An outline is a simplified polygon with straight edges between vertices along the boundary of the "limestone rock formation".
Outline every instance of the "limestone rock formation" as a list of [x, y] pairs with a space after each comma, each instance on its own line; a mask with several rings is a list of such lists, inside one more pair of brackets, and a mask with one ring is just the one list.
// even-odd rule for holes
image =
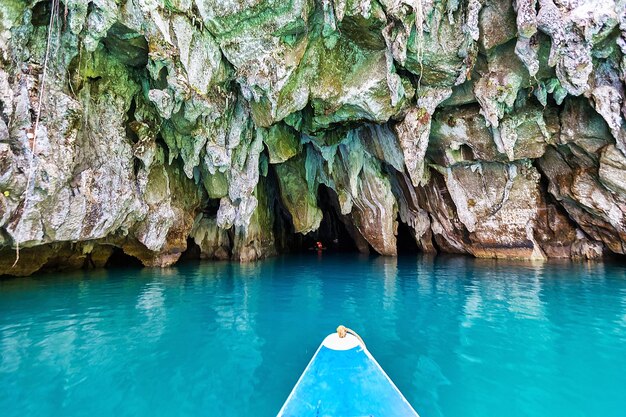
[[317, 239], [336, 249], [343, 246], [394, 256], [398, 251], [401, 230], [408, 230], [420, 251], [461, 253], [481, 257], [544, 259], [555, 257], [587, 259], [626, 254], [626, 9], [625, 0], [531, 1], [509, 0], [245, 0], [132, 0], [87, 2], [82, 0], [10, 0], [0, 3], [0, 274], [25, 275], [39, 270], [105, 266], [109, 257], [133, 256], [147, 266], [169, 266], [191, 247], [204, 258], [249, 261], [305, 247]]

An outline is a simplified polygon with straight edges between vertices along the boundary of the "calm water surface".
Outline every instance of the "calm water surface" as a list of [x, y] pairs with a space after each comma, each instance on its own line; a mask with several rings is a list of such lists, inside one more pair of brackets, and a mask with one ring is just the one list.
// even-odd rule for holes
[[455, 258], [363, 258], [353, 255], [281, 258], [250, 265], [219, 263], [190, 264], [166, 270], [125, 269], [0, 280], [0, 417], [89, 416], [274, 416], [324, 336], [342, 322], [360, 332], [372, 353], [422, 417], [561, 416], [626, 416], [626, 266], [618, 264], [513, 263]]

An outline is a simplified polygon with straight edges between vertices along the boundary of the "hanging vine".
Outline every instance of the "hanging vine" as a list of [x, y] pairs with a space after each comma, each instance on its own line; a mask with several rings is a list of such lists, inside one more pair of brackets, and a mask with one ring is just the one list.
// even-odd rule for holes
[[421, 87], [421, 81], [423, 73], [423, 65], [424, 43], [424, 32], [423, 25], [424, 17], [422, 0], [416, 0], [414, 8], [415, 14], [416, 35], [415, 42], [416, 52], [420, 70], [417, 85], [419, 91]]
[[[43, 69], [39, 89], [39, 93], [36, 113], [34, 126], [32, 132], [27, 133], [28, 140], [32, 142], [29, 160], [29, 168], [24, 199], [24, 212], [27, 211], [30, 200], [30, 189], [34, 186], [33, 179], [35, 168], [35, 156], [37, 149], [37, 136], [43, 103], [45, 96], [45, 91], [47, 74], [54, 28], [58, 25], [58, 18], [60, 10], [60, 4], [59, 0], [51, 0], [51, 7], [50, 16], [47, 34], [46, 48], [43, 65]], [[16, 257], [12, 267], [15, 267], [19, 261], [20, 255], [20, 245], [19, 234], [18, 232], [15, 244]], [[18, 226], [21, 231], [21, 221]], [[56, 36], [60, 38], [60, 31]]]

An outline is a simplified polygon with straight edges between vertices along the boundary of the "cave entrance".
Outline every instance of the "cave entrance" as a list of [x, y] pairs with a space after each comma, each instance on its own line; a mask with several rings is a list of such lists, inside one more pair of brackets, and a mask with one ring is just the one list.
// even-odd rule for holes
[[419, 253], [419, 248], [416, 241], [414, 237], [414, 232], [412, 228], [405, 223], [398, 217], [397, 222], [398, 224], [396, 240], [397, 251], [398, 255], [405, 255], [409, 254], [413, 255]]
[[333, 189], [322, 184], [318, 186], [317, 197], [317, 204], [323, 215], [319, 228], [315, 231], [303, 236], [301, 250], [308, 250], [315, 246], [318, 241], [325, 247], [327, 252], [358, 252], [358, 248], [352, 236], [348, 230], [344, 222], [345, 216], [340, 214], [339, 204], [337, 195]]
[[[282, 202], [279, 192], [278, 182], [275, 170], [271, 168], [268, 172], [268, 181], [276, 186], [270, 187], [271, 197], [275, 219], [273, 227], [276, 246], [279, 253], [308, 253], [315, 252], [316, 242], [321, 242], [326, 249], [323, 253], [348, 252], [360, 252], [354, 237], [359, 232], [350, 230], [352, 226], [349, 218], [340, 213], [338, 196], [334, 190], [322, 184], [318, 185], [316, 198], [318, 207], [322, 213], [322, 219], [318, 229], [305, 235], [295, 232], [292, 216]], [[359, 234], [356, 239], [360, 238], [362, 251], [366, 253], [369, 247], [365, 240]]]
[[115, 247], [111, 255], [105, 264], [105, 268], [129, 268], [127, 267], [137, 268], [144, 267], [140, 260], [132, 256], [125, 253], [121, 248]]
[[196, 244], [195, 240], [191, 237], [187, 237], [187, 243], [186, 250], [182, 252], [182, 253], [179, 259], [176, 263], [178, 264], [193, 261], [199, 260], [201, 257], [201, 250], [200, 246]]

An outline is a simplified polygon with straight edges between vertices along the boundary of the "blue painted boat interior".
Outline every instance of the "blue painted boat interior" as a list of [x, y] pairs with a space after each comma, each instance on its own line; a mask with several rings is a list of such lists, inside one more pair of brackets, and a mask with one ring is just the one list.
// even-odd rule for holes
[[334, 350], [321, 346], [295, 387], [279, 417], [340, 417], [375, 416], [380, 417], [417, 417], [416, 413], [380, 368], [366, 353], [361, 345], [347, 350]]

